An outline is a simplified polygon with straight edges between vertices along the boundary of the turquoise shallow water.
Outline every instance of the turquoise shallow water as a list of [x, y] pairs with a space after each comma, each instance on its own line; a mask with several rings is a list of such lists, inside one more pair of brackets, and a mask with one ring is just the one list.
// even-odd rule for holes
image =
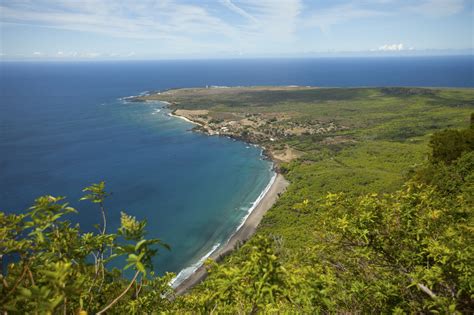
[[79, 202], [82, 187], [105, 179], [109, 191], [114, 192], [107, 202], [110, 230], [117, 229], [121, 210], [142, 219], [147, 219], [149, 236], [160, 238], [171, 246], [171, 252], [162, 251], [154, 262], [157, 272], [173, 271], [177, 273], [182, 269], [194, 264], [218, 244], [223, 244], [231, 236], [272, 176], [271, 163], [263, 158], [259, 148], [224, 137], [212, 137], [191, 131], [193, 125], [178, 118], [170, 117], [161, 103], [129, 103], [119, 98], [135, 93], [102, 83], [94, 79], [93, 72], [79, 81], [76, 75], [39, 68], [46, 72], [41, 76], [28, 72], [16, 78], [18, 85], [13, 86], [12, 80], [1, 84], [11, 84], [11, 89], [3, 89], [0, 144], [1, 210], [19, 212], [29, 206], [38, 195], [49, 194], [67, 196], [72, 205], [81, 209], [80, 213], [71, 218], [79, 221], [84, 229], [93, 229], [93, 225], [102, 222], [98, 210], [84, 202]]
[[[274, 173], [271, 170], [273, 164], [264, 159], [260, 148], [223, 137], [212, 137], [190, 131], [193, 125], [178, 118], [170, 117], [169, 112], [161, 103], [124, 103], [118, 106], [131, 107], [120, 113], [123, 119], [129, 119], [130, 111], [134, 111], [133, 120], [138, 120], [141, 126], [150, 126], [157, 135], [164, 136], [155, 149], [159, 152], [150, 152], [151, 155], [159, 153], [160, 157], [155, 159], [157, 171], [154, 179], [148, 181], [144, 176], [150, 176], [149, 169], [144, 168], [134, 176], [143, 177], [137, 182], [134, 178], [135, 183], [149, 188], [154, 187], [156, 195], [152, 193], [142, 197], [148, 199], [148, 206], [143, 204], [143, 200], [125, 201], [134, 209], [153, 210], [153, 216], [147, 211], [142, 212], [149, 222], [150, 231], [160, 237], [172, 246], [172, 251], [159, 256], [157, 267], [177, 272], [184, 268], [189, 267], [180, 274], [180, 280], [187, 275], [207, 256], [220, 245], [223, 245], [243, 221], [259, 196], [268, 185]], [[129, 171], [124, 171], [120, 177], [127, 178]], [[171, 270], [170, 266], [178, 266]]]

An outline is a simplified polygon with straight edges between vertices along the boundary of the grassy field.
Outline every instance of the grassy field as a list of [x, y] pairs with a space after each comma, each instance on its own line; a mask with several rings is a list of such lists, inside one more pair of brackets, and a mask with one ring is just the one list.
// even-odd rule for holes
[[342, 150], [340, 160], [359, 160], [374, 156], [383, 156], [384, 161], [394, 160], [388, 156], [395, 152], [398, 159], [386, 167], [386, 171], [390, 172], [397, 165], [405, 168], [404, 160], [418, 162], [422, 161], [422, 151], [426, 149], [427, 136], [433, 132], [447, 128], [460, 128], [469, 124], [469, 116], [474, 107], [474, 90], [470, 89], [374, 88], [345, 89], [337, 88], [326, 89], [314, 88], [260, 88], [251, 88], [179, 89], [148, 96], [147, 99], [156, 99], [172, 102], [171, 109], [207, 110], [208, 121], [217, 120], [221, 121], [216, 128], [235, 120], [237, 126], [241, 125], [249, 120], [254, 121], [254, 125], [244, 126], [249, 133], [262, 133], [261, 137], [252, 140], [270, 149], [277, 150], [288, 146], [305, 154], [299, 162], [319, 161], [324, 155], [331, 156]]

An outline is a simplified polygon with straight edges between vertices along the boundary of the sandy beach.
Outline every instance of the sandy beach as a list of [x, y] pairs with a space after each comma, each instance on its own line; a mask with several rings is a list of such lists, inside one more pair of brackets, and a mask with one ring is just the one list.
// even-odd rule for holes
[[193, 124], [197, 125], [202, 126], [202, 124], [196, 121], [192, 120], [188, 118], [184, 115], [181, 115], [175, 114], [172, 112], [168, 114], [171, 117], [173, 117], [181, 119]]
[[[255, 208], [247, 218], [238, 231], [236, 231], [226, 244], [217, 249], [209, 258], [218, 261], [224, 256], [231, 252], [238, 244], [246, 241], [254, 234], [258, 226], [264, 215], [276, 201], [280, 194], [284, 192], [289, 183], [281, 174], [277, 174], [275, 179], [272, 185]], [[175, 289], [176, 294], [180, 295], [184, 293], [189, 289], [203, 280], [207, 274], [205, 267], [201, 266], [191, 275], [179, 285]]]
[[[235, 249], [237, 245], [242, 243], [249, 239], [255, 232], [264, 215], [276, 201], [280, 194], [284, 192], [289, 183], [281, 174], [276, 174], [276, 177], [266, 193], [261, 199], [240, 227], [231, 237], [228, 242], [214, 251], [208, 258], [218, 261], [224, 256], [228, 254]], [[203, 280], [207, 276], [207, 272], [204, 266], [200, 266], [187, 278], [176, 287], [175, 291], [178, 295], [182, 294]], [[207, 125], [203, 122], [199, 121], [194, 117], [198, 114], [207, 114], [207, 111], [202, 111], [184, 110], [178, 109], [171, 113], [168, 114], [173, 117], [182, 119], [194, 124], [204, 127]], [[210, 135], [214, 134], [212, 130], [206, 129], [206, 132]]]

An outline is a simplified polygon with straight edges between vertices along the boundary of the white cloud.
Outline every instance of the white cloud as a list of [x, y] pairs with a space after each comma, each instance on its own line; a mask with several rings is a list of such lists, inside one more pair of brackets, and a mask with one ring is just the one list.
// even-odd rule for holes
[[347, 22], [351, 20], [368, 18], [388, 15], [391, 13], [384, 11], [380, 10], [368, 9], [362, 6], [353, 3], [338, 5], [312, 13], [310, 16], [306, 23], [305, 23], [307, 27], [319, 27], [324, 33], [328, 32], [331, 26]]
[[83, 53], [83, 57], [90, 58], [97, 58], [101, 56], [101, 54], [96, 52], [88, 52], [84, 54]]
[[36, 56], [40, 56], [43, 54], [41, 52], [37, 51], [33, 52], [33, 55]]
[[[454, 15], [460, 12], [464, 9], [464, 0], [425, 0], [420, 4], [416, 5], [416, 4], [409, 7], [408, 10], [414, 13], [434, 17], [438, 17], [449, 16]], [[469, 0], [467, 1], [473, 1]]]
[[255, 17], [250, 14], [246, 11], [236, 5], [230, 0], [220, 0], [219, 2], [223, 5], [230, 9], [230, 10], [243, 17], [255, 23], [257, 23], [257, 21]]
[[308, 27], [318, 27], [326, 34], [332, 26], [345, 23], [352, 20], [391, 16], [404, 15], [408, 13], [418, 15], [437, 17], [450, 16], [461, 12], [464, 8], [464, 0], [424, 0], [415, 2], [411, 0], [409, 5], [404, 5], [396, 0], [362, 0], [358, 1], [352, 0], [342, 4], [338, 4], [330, 7], [312, 12], [304, 23]]
[[[197, 51], [209, 49], [214, 50], [227, 40], [228, 45], [255, 46], [262, 43], [262, 39], [273, 37], [275, 42], [284, 42], [292, 39], [299, 22], [298, 17], [302, 9], [302, 0], [280, 0], [276, 1], [266, 0], [255, 1], [249, 0], [234, 1], [230, 0], [221, 0], [221, 9], [207, 6], [200, 2], [193, 2], [186, 4], [163, 0], [124, 1], [90, 0], [73, 1], [59, 0], [46, 0], [35, 2], [27, 0], [23, 2], [1, 3], [0, 10], [2, 14], [2, 23], [23, 24], [44, 27], [103, 34], [118, 38], [147, 39], [159, 39], [163, 45], [172, 46], [174, 50], [188, 52], [191, 47]], [[230, 10], [244, 18], [236, 23], [223, 20], [218, 12], [226, 9]]]
[[263, 0], [258, 1], [246, 0], [240, 0], [237, 5], [237, 1], [225, 0], [219, 2], [233, 12], [245, 18], [234, 25], [236, 32], [236, 38], [240, 40], [242, 46], [254, 46], [259, 44], [265, 39], [272, 38], [276, 42], [287, 42], [292, 40], [299, 23], [299, 16], [303, 8], [302, 0], [281, 0], [277, 1]]
[[29, 2], [21, 2], [16, 5], [8, 6], [0, 4], [3, 23], [13, 23], [98, 33], [120, 38], [159, 39], [176, 40], [193, 34], [206, 33], [216, 33], [227, 35], [232, 34], [233, 28], [217, 17], [211, 15], [204, 9], [196, 5], [175, 4], [164, 1], [158, 2], [154, 1], [124, 2], [101, 1], [87, 0], [75, 2], [71, 1], [59, 1], [47, 0], [40, 4]]
[[[408, 47], [408, 48], [402, 43], [395, 44], [397, 43], [393, 44], [387, 44], [383, 45], [378, 48], [378, 51], [399, 51], [410, 50], [414, 50], [414, 48], [412, 47]], [[374, 51], [376, 50], [372, 50], [370, 51]]]

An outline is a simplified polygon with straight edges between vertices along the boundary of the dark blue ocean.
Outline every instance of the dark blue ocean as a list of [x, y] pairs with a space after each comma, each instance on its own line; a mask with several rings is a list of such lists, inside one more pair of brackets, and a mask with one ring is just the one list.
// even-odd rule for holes
[[91, 229], [93, 224], [100, 223], [99, 211], [79, 200], [82, 187], [104, 179], [113, 196], [106, 202], [111, 228], [117, 228], [120, 212], [124, 210], [140, 219], [147, 219], [150, 237], [159, 237], [173, 247], [171, 252], [161, 252], [156, 261], [157, 272], [178, 271], [192, 264], [230, 236], [273, 176], [271, 163], [263, 159], [259, 148], [221, 137], [211, 137], [191, 132], [192, 125], [179, 119], [169, 117], [160, 103], [127, 103], [120, 98], [150, 91], [181, 87], [197, 87], [209, 85], [301, 85], [324, 86], [407, 86], [474, 87], [474, 57], [368, 58], [347, 58], [187, 61], [69, 62], [0, 62], [0, 210], [8, 212], [19, 212], [31, 205], [35, 197], [46, 194], [67, 196], [71, 204], [82, 211], [72, 219], [78, 220], [85, 229]]

